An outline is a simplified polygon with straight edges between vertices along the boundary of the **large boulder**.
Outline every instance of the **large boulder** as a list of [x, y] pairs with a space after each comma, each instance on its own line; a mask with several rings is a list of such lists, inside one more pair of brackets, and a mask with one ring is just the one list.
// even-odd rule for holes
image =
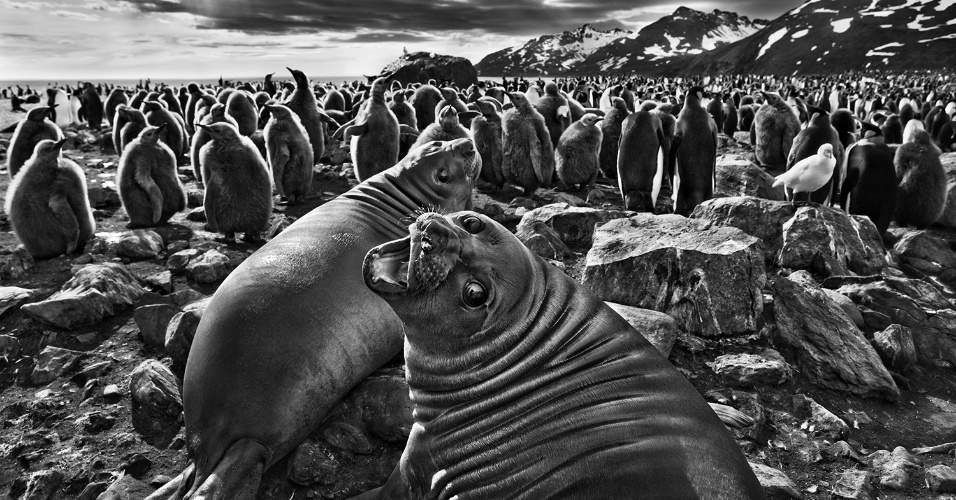
[[594, 236], [594, 243], [586, 258], [583, 280], [584, 285], [603, 300], [663, 312], [673, 316], [683, 331], [706, 336], [735, 334], [757, 331], [757, 320], [763, 309], [761, 289], [766, 280], [762, 247], [759, 240], [735, 228], [721, 227], [704, 221], [669, 215], [639, 214], [629, 218], [613, 220], [597, 227]]
[[130, 374], [129, 391], [132, 400], [131, 413], [133, 426], [147, 443], [160, 448], [165, 448], [173, 439], [180, 429], [183, 405], [176, 378], [166, 366], [155, 360], [145, 360]]
[[565, 244], [574, 247], [591, 247], [596, 224], [626, 217], [626, 212], [574, 206], [567, 203], [555, 203], [534, 209], [524, 214], [516, 229], [516, 233], [520, 239], [522, 234], [533, 234], [535, 226], [542, 223], [554, 230]]
[[717, 157], [716, 164], [716, 177], [715, 196], [726, 197], [751, 196], [768, 200], [781, 201], [785, 199], [782, 191], [772, 187], [775, 178], [752, 162], [738, 155], [722, 155]]
[[795, 211], [791, 204], [786, 202], [772, 201], [751, 196], [737, 196], [707, 200], [696, 207], [689, 217], [696, 219], [706, 220], [721, 226], [735, 227], [754, 237], [761, 239], [764, 245], [765, 256], [769, 264], [775, 261], [783, 242], [783, 225], [794, 216]]
[[872, 222], [866, 217], [848, 215], [842, 211], [817, 205], [800, 207], [794, 216], [783, 227], [783, 242], [777, 262], [780, 267], [811, 270], [827, 276], [838, 275], [846, 275], [850, 271], [862, 275], [878, 274], [886, 264], [880, 236]]
[[381, 75], [392, 74], [392, 81], [399, 81], [404, 87], [411, 83], [428, 83], [430, 79], [439, 82], [450, 81], [460, 88], [466, 88], [471, 85], [479, 83], [476, 69], [468, 59], [460, 57], [424, 52], [406, 53], [382, 69]]
[[669, 315], [656, 311], [623, 305], [611, 302], [605, 303], [621, 316], [632, 326], [660, 352], [668, 358], [676, 341], [679, 331], [676, 321]]
[[77, 271], [73, 278], [66, 282], [60, 290], [45, 300], [21, 306], [21, 310], [36, 320], [64, 329], [71, 329], [80, 325], [94, 324], [133, 304], [145, 291], [140, 282], [126, 267], [115, 263], [89, 265]]
[[956, 270], [956, 254], [945, 240], [931, 235], [926, 231], [908, 231], [894, 244], [893, 253], [900, 259], [901, 263], [926, 274], [940, 274], [948, 270]]
[[773, 341], [782, 354], [792, 363], [812, 382], [822, 387], [868, 396], [882, 397], [889, 400], [899, 399], [900, 392], [878, 355], [862, 333], [837, 304], [830, 299], [823, 291], [813, 286], [781, 277], [773, 283], [774, 307], [777, 327], [774, 331]]
[[882, 331], [894, 323], [910, 328], [918, 362], [931, 367], [941, 360], [956, 366], [956, 306], [933, 285], [923, 280], [892, 277], [887, 276], [879, 280], [843, 284], [837, 291], [853, 300], [861, 309], [865, 308], [863, 316], [868, 331]]

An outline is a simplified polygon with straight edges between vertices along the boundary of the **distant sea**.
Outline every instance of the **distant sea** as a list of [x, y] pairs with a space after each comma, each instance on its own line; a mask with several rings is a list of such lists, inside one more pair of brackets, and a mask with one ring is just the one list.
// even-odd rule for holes
[[[140, 83], [145, 83], [147, 79], [116, 79], [82, 80], [64, 78], [57, 80], [0, 80], [0, 88], [15, 87], [19, 85], [24, 88], [28, 86], [33, 89], [40, 90], [47, 88], [51, 85], [70, 86], [76, 87], [78, 82], [90, 81], [95, 84], [107, 84], [134, 87]], [[218, 85], [218, 78], [196, 79], [189, 80], [177, 78], [151, 78], [149, 83], [153, 86], [163, 83], [169, 86], [179, 86], [194, 82], [201, 85]], [[326, 82], [340, 85], [344, 82], [358, 81], [363, 82], [367, 81], [364, 76], [321, 76], [309, 77], [313, 83], [322, 83]], [[255, 76], [253, 77], [224, 77], [224, 81], [239, 82], [258, 82], [263, 80], [264, 76]], [[274, 81], [292, 81], [291, 76], [275, 74]], [[489, 77], [481, 76], [478, 80], [487, 81], [501, 81], [501, 76]], [[530, 80], [536, 80], [538, 77], [526, 77]], [[509, 77], [510, 81], [515, 77]], [[544, 78], [545, 81], [551, 78]]]

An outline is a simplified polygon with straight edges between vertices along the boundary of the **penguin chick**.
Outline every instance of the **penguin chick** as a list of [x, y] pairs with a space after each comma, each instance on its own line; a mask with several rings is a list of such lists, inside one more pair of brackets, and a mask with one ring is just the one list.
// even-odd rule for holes
[[23, 165], [34, 153], [37, 144], [44, 139], [57, 141], [63, 138], [63, 134], [59, 127], [48, 118], [53, 107], [47, 106], [36, 106], [28, 111], [26, 117], [18, 123], [10, 142], [7, 164], [7, 170], [11, 179], [15, 177]]
[[947, 178], [940, 159], [941, 151], [933, 142], [929, 133], [924, 130], [919, 130], [914, 133], [912, 141], [904, 144], [897, 148], [894, 159], [896, 175], [899, 180], [895, 218], [896, 223], [901, 227], [914, 226], [918, 229], [922, 229], [934, 223], [944, 212], [947, 192]]
[[4, 207], [14, 232], [29, 254], [36, 259], [47, 259], [81, 250], [93, 233], [95, 224], [87, 195], [86, 179], [81, 168], [75, 162], [59, 156], [65, 139], [56, 141], [45, 139], [36, 144], [33, 156], [27, 160], [9, 186]]
[[541, 115], [531, 104], [523, 93], [514, 92], [508, 94], [514, 107], [506, 111], [502, 119], [502, 131], [503, 155], [502, 170], [507, 181], [523, 188], [527, 197], [531, 197], [539, 186], [549, 187], [554, 173], [554, 154], [549, 132]]
[[824, 186], [830, 179], [833, 173], [836, 162], [833, 152], [833, 146], [828, 143], [820, 146], [816, 154], [806, 157], [798, 162], [790, 169], [784, 173], [776, 176], [772, 187], [783, 185], [787, 188], [793, 190], [794, 201], [797, 193], [811, 193]]
[[578, 185], [586, 189], [592, 188], [598, 176], [600, 152], [603, 135], [602, 131], [598, 124], [602, 119], [591, 113], [587, 113], [579, 120], [573, 123], [562, 133], [555, 151], [555, 168], [559, 179], [566, 188]]
[[313, 152], [309, 142], [307, 132], [296, 115], [288, 107], [280, 105], [267, 105], [272, 115], [263, 132], [269, 165], [272, 171], [275, 186], [281, 196], [285, 196], [289, 204], [294, 205], [310, 193], [313, 177]]
[[[196, 181], [200, 186], [204, 185], [203, 173], [201, 168], [200, 155], [201, 148], [210, 141], [210, 136], [207, 131], [198, 126], [196, 132], [193, 136], [190, 151], [191, 163]], [[204, 125], [210, 125], [214, 123], [228, 123], [234, 126], [238, 129], [238, 124], [235, 119], [226, 113], [226, 106], [217, 102], [210, 108], [209, 112], [201, 118], [200, 123]]]
[[206, 183], [204, 203], [208, 229], [225, 235], [226, 241], [234, 241], [235, 232], [243, 232], [246, 240], [259, 241], [259, 233], [268, 229], [270, 216], [273, 208], [272, 181], [266, 163], [250, 139], [239, 134], [237, 126], [226, 123], [215, 123], [208, 125], [198, 125], [210, 134], [212, 140], [200, 149], [200, 160], [203, 177]]
[[175, 157], [171, 149], [159, 140], [164, 124], [157, 127], [151, 126], [144, 129], [136, 139], [125, 149], [116, 174], [116, 183], [122, 203], [130, 219], [129, 228], [150, 227], [164, 224], [176, 213], [186, 209], [186, 196], [177, 171]]
[[469, 131], [460, 125], [457, 109], [451, 105], [447, 105], [438, 111], [438, 115], [437, 122], [429, 125], [418, 137], [415, 143], [411, 146], [410, 150], [413, 150], [426, 143], [433, 141], [448, 141], [461, 138], [470, 138]]
[[502, 118], [494, 104], [491, 102], [480, 99], [474, 103], [478, 107], [480, 114], [472, 121], [471, 131], [475, 145], [482, 162], [480, 177], [483, 181], [490, 183], [496, 190], [504, 186], [505, 179], [502, 169], [503, 154], [502, 135]]

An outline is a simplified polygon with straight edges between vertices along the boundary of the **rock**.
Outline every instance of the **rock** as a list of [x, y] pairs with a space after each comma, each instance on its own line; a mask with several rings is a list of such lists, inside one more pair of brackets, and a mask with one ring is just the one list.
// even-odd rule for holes
[[185, 217], [186, 220], [194, 222], [206, 222], [207, 220], [204, 207], [203, 206], [199, 206], [189, 210], [186, 214]]
[[107, 490], [97, 497], [97, 500], [143, 500], [156, 489], [151, 486], [137, 479], [128, 473], [123, 475], [111, 484]]
[[187, 207], [190, 208], [202, 207], [204, 203], [204, 192], [200, 190], [192, 189], [186, 191], [187, 203]]
[[814, 205], [799, 208], [792, 219], [783, 225], [783, 243], [776, 263], [781, 267], [812, 270], [825, 276], [844, 275], [851, 271], [861, 275], [876, 274], [885, 266], [884, 251], [875, 227], [869, 219], [864, 217], [857, 218], [849, 216], [840, 210]]
[[605, 303], [620, 315], [659, 351], [668, 358], [678, 336], [679, 331], [676, 320], [669, 315], [656, 311], [623, 305], [611, 302]]
[[845, 441], [840, 440], [834, 443], [825, 449], [823, 453], [832, 458], [847, 458], [855, 461], [859, 463], [863, 463], [862, 459], [856, 451]]
[[466, 58], [423, 52], [406, 53], [383, 68], [380, 75], [392, 74], [390, 80], [400, 82], [404, 87], [411, 83], [428, 83], [430, 79], [439, 82], [448, 81], [452, 82], [458, 87], [463, 89], [478, 82], [477, 72], [473, 64]]
[[557, 193], [553, 199], [553, 203], [565, 203], [571, 206], [578, 207], [584, 206], [588, 204], [587, 202], [579, 197], [572, 195], [568, 193]]
[[801, 394], [793, 395], [794, 416], [810, 423], [808, 429], [811, 434], [815, 436], [820, 436], [832, 441], [838, 440], [849, 430], [849, 426], [844, 421], [824, 407], [805, 395]]
[[121, 239], [127, 233], [121, 232], [96, 232], [88, 242], [85, 249], [86, 253], [97, 254], [101, 254], [116, 253]]
[[315, 484], [329, 485], [334, 483], [338, 475], [338, 466], [336, 458], [331, 448], [320, 441], [312, 439], [307, 439], [296, 448], [290, 456], [288, 463], [287, 476], [290, 481], [301, 486], [309, 486]]
[[896, 243], [893, 248], [893, 253], [898, 256], [902, 263], [927, 274], [939, 274], [948, 269], [956, 269], [956, 254], [950, 248], [946, 241], [930, 235], [927, 231], [907, 231]]
[[588, 191], [586, 199], [586, 204], [591, 205], [599, 205], [608, 199], [608, 196], [599, 188], [596, 187]]
[[564, 243], [573, 247], [591, 247], [596, 224], [615, 219], [626, 217], [625, 213], [620, 211], [581, 207], [575, 207], [565, 203], [557, 203], [534, 209], [523, 215], [515, 233], [526, 233], [538, 222], [542, 222], [553, 229]]
[[140, 229], [124, 233], [120, 239], [116, 250], [118, 255], [122, 257], [127, 257], [131, 259], [147, 259], [156, 258], [161, 252], [165, 250], [165, 244], [163, 239], [157, 232], [149, 230]]
[[750, 235], [758, 238], [763, 242], [766, 260], [769, 264], [775, 261], [783, 242], [783, 224], [792, 218], [795, 212], [793, 207], [787, 202], [772, 201], [748, 196], [740, 197], [716, 198], [703, 202], [695, 208], [689, 217], [709, 221], [717, 225], [735, 227]]
[[785, 201], [783, 194], [772, 186], [774, 178], [754, 163], [737, 155], [719, 155], [716, 160], [716, 177], [715, 196], [724, 197], [750, 196], [775, 201]]
[[798, 499], [803, 498], [796, 485], [786, 474], [774, 468], [754, 462], [748, 462], [754, 472], [760, 484], [764, 489], [769, 500], [773, 500], [789, 498]]
[[33, 290], [12, 286], [7, 286], [5, 287], [0, 287], [0, 315], [1, 315], [8, 310], [17, 306], [26, 300], [32, 299], [36, 294]]
[[929, 468], [925, 473], [925, 483], [930, 490], [937, 493], [956, 493], [956, 471], [945, 465], [940, 464]]
[[64, 479], [64, 474], [56, 470], [43, 470], [30, 474], [27, 482], [26, 489], [20, 498], [23, 500], [52, 500], [57, 497], [58, 490]]
[[918, 447], [911, 450], [911, 452], [917, 455], [932, 454], [947, 454], [956, 450], [956, 442], [951, 442], [927, 447]]
[[181, 274], [185, 272], [187, 266], [192, 259], [197, 257], [203, 253], [203, 251], [196, 249], [187, 249], [173, 253], [167, 259], [167, 269], [173, 274]]
[[371, 436], [363, 426], [358, 426], [351, 423], [340, 421], [333, 421], [325, 424], [320, 430], [321, 435], [329, 444], [335, 448], [356, 454], [366, 455], [370, 454], [374, 450], [374, 446], [371, 440]]
[[511, 200], [508, 207], [517, 208], [523, 208], [529, 210], [533, 210], [539, 206], [537, 202], [531, 198], [519, 196]]
[[146, 277], [145, 280], [146, 284], [154, 289], [167, 294], [173, 292], [172, 272], [167, 270]]
[[546, 259], [561, 260], [574, 256], [571, 251], [552, 228], [543, 222], [535, 220], [532, 224], [519, 227], [516, 236], [534, 253]]
[[755, 332], [763, 307], [761, 289], [765, 283], [764, 258], [759, 240], [735, 228], [721, 227], [699, 220], [672, 215], [639, 214], [629, 218], [612, 220], [598, 227], [594, 235], [594, 244], [586, 258], [582, 283], [602, 300], [664, 312], [675, 318], [680, 328], [688, 333], [710, 336]]
[[133, 427], [143, 438], [145, 442], [159, 448], [165, 448], [177, 434], [181, 425], [180, 418], [183, 408], [176, 379], [166, 366], [154, 360], [145, 360], [131, 373], [129, 387], [132, 404], [131, 414]]
[[50, 325], [65, 329], [71, 329], [80, 325], [95, 324], [129, 306], [145, 292], [138, 279], [124, 266], [114, 263], [89, 265], [77, 271], [73, 278], [66, 282], [61, 289], [46, 300], [21, 306], [21, 310], [33, 318]]
[[859, 328], [863, 328], [865, 324], [862, 314], [857, 306], [852, 300], [836, 291], [828, 289], [822, 289], [823, 292], [834, 302], [839, 306], [851, 321]]
[[26, 271], [34, 267], [34, 259], [22, 246], [18, 246], [10, 255], [0, 256], [0, 277], [7, 279], [17, 279], [23, 276]]
[[184, 371], [193, 339], [203, 314], [211, 299], [206, 297], [205, 299], [193, 302], [184, 306], [182, 311], [174, 315], [169, 322], [165, 332], [164, 346], [166, 354], [172, 358], [173, 364], [173, 370], [181, 375]]
[[181, 308], [187, 305], [209, 297], [191, 288], [185, 288], [174, 293], [170, 296], [173, 300], [176, 306]]
[[267, 240], [271, 240], [280, 234], [291, 225], [295, 221], [285, 216], [278, 216], [272, 223], [270, 227], [267, 231], [265, 237]]
[[109, 484], [102, 481], [96, 481], [88, 484], [79, 494], [76, 500], [96, 500], [101, 493], [105, 492], [108, 488]]
[[84, 431], [90, 434], [96, 434], [112, 428], [116, 422], [116, 417], [100, 411], [94, 411], [92, 412], [87, 412], [76, 421], [77, 425], [84, 429]]
[[215, 250], [208, 250], [197, 258], [191, 259], [185, 270], [187, 277], [198, 283], [216, 283], [221, 281], [230, 273], [230, 261], [227, 256]]
[[138, 307], [134, 312], [133, 318], [138, 326], [141, 338], [148, 347], [155, 349], [163, 349], [165, 346], [167, 328], [172, 318], [181, 312], [179, 308], [166, 304], [156, 304]]
[[114, 182], [102, 183], [104, 184], [94, 183], [90, 183], [87, 192], [89, 201], [92, 208], [102, 209], [121, 206], [121, 201]]
[[774, 331], [773, 340], [775, 345], [790, 362], [812, 382], [820, 386], [866, 396], [881, 397], [895, 401], [900, 395], [898, 387], [863, 334], [833, 301], [819, 289], [784, 278], [779, 278], [773, 283], [774, 307], [777, 327]]
[[913, 477], [918, 470], [922, 469], [922, 462], [903, 447], [897, 447], [891, 452], [884, 450], [877, 451], [868, 457], [870, 467], [878, 477], [878, 486], [897, 490], [905, 490], [913, 486]]
[[881, 331], [874, 334], [873, 343], [874, 347], [887, 367], [901, 373], [906, 373], [914, 366], [917, 360], [917, 355], [911, 329], [897, 324], [893, 324]]
[[103, 396], [108, 399], [112, 398], [116, 398], [122, 396], [122, 393], [119, 387], [115, 384], [109, 384], [104, 388], [103, 392]]
[[953, 303], [940, 293], [938, 289], [928, 282], [921, 280], [884, 276], [882, 280], [869, 282], [844, 284], [837, 291], [849, 297], [855, 304], [873, 313], [863, 313], [867, 328], [873, 330], [882, 330], [893, 324], [898, 324], [909, 328], [912, 334], [918, 363], [934, 367], [937, 361], [944, 361], [956, 366], [956, 314]]
[[487, 203], [482, 207], [480, 211], [485, 215], [491, 218], [495, 219], [500, 216], [504, 215], [504, 211], [502, 207], [496, 203]]
[[50, 346], [46, 346], [40, 353], [37, 358], [36, 366], [30, 376], [31, 382], [36, 385], [42, 385], [57, 379], [75, 369], [86, 354], [82, 352]]
[[100, 377], [109, 371], [114, 363], [110, 360], [93, 363], [78, 371], [71, 379], [73, 381], [81, 385], [85, 384], [89, 381]]
[[847, 470], [838, 477], [832, 489], [831, 494], [834, 498], [857, 500], [874, 500], [873, 488], [871, 484], [872, 476], [870, 472], [863, 470]]
[[732, 354], [722, 355], [716, 358], [712, 367], [724, 384], [739, 387], [751, 387], [757, 384], [765, 384], [778, 385], [792, 379], [792, 372], [790, 367], [779, 353], [771, 349], [759, 354]]
[[7, 362], [17, 359], [20, 354], [20, 343], [17, 338], [9, 335], [0, 335], [0, 358]]

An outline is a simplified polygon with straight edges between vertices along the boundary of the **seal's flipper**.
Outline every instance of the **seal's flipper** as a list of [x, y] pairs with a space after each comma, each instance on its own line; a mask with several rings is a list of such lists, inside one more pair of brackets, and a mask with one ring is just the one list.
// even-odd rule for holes
[[234, 443], [226, 452], [222, 459], [200, 485], [194, 485], [192, 489], [185, 497], [191, 500], [254, 500], [264, 471], [271, 454], [269, 450], [257, 440], [245, 438]]
[[148, 496], [145, 500], [182, 500], [192, 484], [194, 480], [195, 465], [191, 462], [188, 467], [179, 475]]

